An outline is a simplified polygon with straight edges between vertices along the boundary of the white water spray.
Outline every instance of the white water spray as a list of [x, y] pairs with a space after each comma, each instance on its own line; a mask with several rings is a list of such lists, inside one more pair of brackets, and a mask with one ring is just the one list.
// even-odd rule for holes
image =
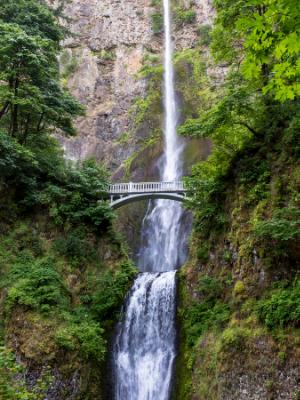
[[[166, 200], [158, 200], [153, 207], [149, 206], [148, 211], [143, 221], [142, 234], [143, 245], [139, 257], [139, 268], [145, 272], [138, 276], [128, 296], [124, 309], [125, 316], [119, 325], [114, 347], [114, 372], [115, 384], [114, 399], [119, 400], [169, 400], [171, 392], [171, 386], [173, 367], [176, 351], [175, 341], [176, 337], [175, 319], [176, 289], [175, 270], [183, 263], [186, 256], [184, 232], [181, 228], [181, 220], [183, 212], [179, 203]], [[164, 135], [165, 142], [162, 167], [160, 174], [160, 178], [165, 181], [175, 181], [180, 179], [182, 175], [182, 168], [181, 157], [184, 143], [176, 136], [176, 127], [178, 121], [174, 83], [174, 71], [172, 61], [171, 16], [169, 0], [164, 0], [164, 37], [165, 41], [164, 64], [164, 100], [165, 112]]]

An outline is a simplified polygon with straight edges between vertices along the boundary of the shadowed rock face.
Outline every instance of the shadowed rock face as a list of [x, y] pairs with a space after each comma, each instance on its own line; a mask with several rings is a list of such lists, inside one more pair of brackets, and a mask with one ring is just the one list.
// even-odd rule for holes
[[[75, 138], [68, 139], [62, 138], [61, 142], [69, 159], [79, 160], [92, 156], [105, 163], [118, 177], [124, 176], [124, 170], [121, 166], [123, 161], [127, 159], [138, 150], [142, 139], [150, 135], [153, 127], [146, 123], [138, 129], [134, 126], [130, 113], [134, 100], [145, 95], [147, 86], [146, 79], [136, 76], [143, 63], [144, 56], [149, 53], [162, 55], [163, 42], [161, 34], [154, 34], [152, 28], [151, 15], [158, 11], [152, 5], [152, 0], [73, 0], [66, 6], [65, 13], [70, 19], [69, 26], [74, 35], [65, 41], [61, 59], [61, 68], [65, 83], [71, 91], [87, 108], [85, 117], [78, 119], [77, 124], [79, 135]], [[193, 8], [196, 12], [196, 20], [194, 24], [187, 24], [173, 31], [176, 49], [192, 48], [197, 40], [197, 29], [199, 25], [211, 23], [213, 15], [210, 0], [195, 0]], [[134, 164], [130, 174], [139, 179], [142, 175], [155, 172], [155, 161], [160, 153], [161, 144], [156, 150], [151, 148], [147, 156], [153, 163], [144, 174]], [[182, 1], [183, 6], [190, 7], [190, 1]], [[155, 125], [159, 128], [162, 120], [158, 117]], [[128, 139], [124, 140], [129, 131]]]

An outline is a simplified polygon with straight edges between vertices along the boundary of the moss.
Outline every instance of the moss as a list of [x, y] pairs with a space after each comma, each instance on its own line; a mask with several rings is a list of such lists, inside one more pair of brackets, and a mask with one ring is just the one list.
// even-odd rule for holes
[[245, 286], [243, 282], [239, 280], [239, 281], [236, 282], [234, 286], [233, 292], [235, 296], [237, 296], [243, 294], [245, 291]]
[[125, 131], [127, 132], [123, 132], [115, 142], [122, 145], [125, 145], [129, 143], [131, 136], [132, 135], [131, 132]]

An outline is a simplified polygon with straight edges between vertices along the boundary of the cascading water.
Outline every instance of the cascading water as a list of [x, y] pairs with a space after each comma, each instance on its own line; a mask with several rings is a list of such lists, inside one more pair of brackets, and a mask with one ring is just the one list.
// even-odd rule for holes
[[[114, 366], [114, 399], [119, 400], [166, 400], [170, 398], [172, 374], [174, 361], [176, 354], [175, 341], [176, 337], [175, 320], [176, 288], [175, 270], [183, 263], [185, 254], [184, 247], [185, 240], [182, 236], [181, 221], [183, 211], [178, 203], [165, 200], [156, 201], [154, 207], [150, 205], [143, 222], [142, 233], [142, 240], [143, 244], [139, 257], [139, 269], [144, 272], [139, 274], [128, 296], [124, 309], [124, 318], [119, 324], [113, 350]], [[164, 130], [165, 144], [162, 167], [160, 173], [162, 181], [176, 181], [182, 177], [182, 168], [181, 157], [184, 143], [176, 136], [177, 117], [174, 83], [174, 72], [172, 62], [171, 18], [169, 0], [164, 0], [164, 33], [165, 37], [164, 78], [164, 89], [165, 123]]]

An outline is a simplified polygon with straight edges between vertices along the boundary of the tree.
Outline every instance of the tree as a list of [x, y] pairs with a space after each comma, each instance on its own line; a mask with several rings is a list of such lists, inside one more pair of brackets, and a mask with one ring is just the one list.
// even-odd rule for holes
[[83, 109], [80, 104], [61, 88], [59, 82], [56, 45], [51, 40], [29, 35], [18, 26], [12, 24], [0, 23], [0, 79], [2, 83], [0, 87], [0, 124], [12, 135], [18, 138], [21, 143], [25, 143], [29, 135], [36, 135], [48, 128], [53, 129], [59, 129], [66, 134], [74, 134], [74, 129], [72, 123], [72, 117], [81, 114]]
[[241, 67], [244, 77], [249, 80], [259, 80], [264, 94], [269, 93], [277, 100], [281, 101], [292, 100], [300, 96], [300, 3], [296, 0], [242, 0], [238, 1], [230, 0], [223, 1], [215, 0], [214, 4], [218, 12], [214, 37], [213, 49], [217, 59], [233, 63]]

